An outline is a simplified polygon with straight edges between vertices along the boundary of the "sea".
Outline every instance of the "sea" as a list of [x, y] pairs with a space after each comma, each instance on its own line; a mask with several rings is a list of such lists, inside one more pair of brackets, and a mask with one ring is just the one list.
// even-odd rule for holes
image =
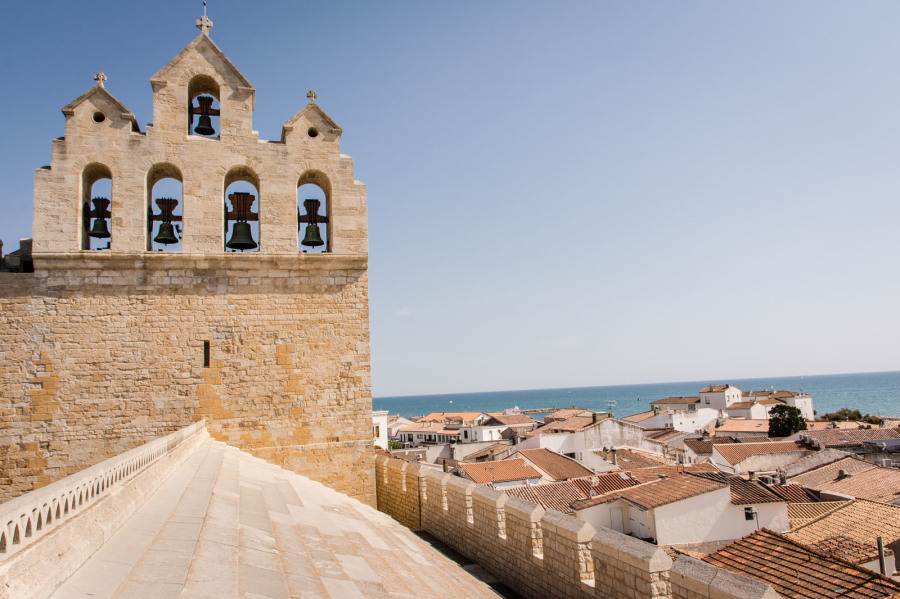
[[[702, 388], [710, 384], [733, 384], [744, 391], [779, 390], [800, 391], [812, 395], [815, 412], [820, 415], [846, 407], [873, 415], [900, 417], [900, 371], [885, 372], [743, 379], [733, 379], [626, 385], [447, 394], [373, 398], [373, 410], [383, 410], [406, 417], [422, 416], [434, 412], [467, 411], [495, 412], [514, 407], [525, 409], [569, 408], [574, 406], [591, 410], [611, 412], [619, 418], [651, 409], [650, 402], [672, 396], [696, 396]], [[531, 415], [539, 420], [543, 413]]]

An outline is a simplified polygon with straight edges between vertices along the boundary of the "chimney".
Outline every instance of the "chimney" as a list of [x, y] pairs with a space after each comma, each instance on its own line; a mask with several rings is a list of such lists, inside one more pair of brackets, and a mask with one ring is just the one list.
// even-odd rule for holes
[[448, 472], [449, 470], [446, 458], [443, 458], [442, 465], [443, 472]]
[[880, 571], [883, 576], [887, 576], [886, 570], [885, 557], [884, 546], [883, 541], [883, 537], [879, 536], [877, 539], [878, 558]]
[[617, 465], [616, 449], [612, 448], [609, 453], [611, 454], [611, 461], [613, 465]]
[[602, 416], [601, 413], [595, 412], [592, 415], [592, 423], [596, 423], [602, 420]]
[[842, 480], [850, 477], [852, 475], [847, 471], [848, 470], [840, 469], [838, 473], [837, 480]]

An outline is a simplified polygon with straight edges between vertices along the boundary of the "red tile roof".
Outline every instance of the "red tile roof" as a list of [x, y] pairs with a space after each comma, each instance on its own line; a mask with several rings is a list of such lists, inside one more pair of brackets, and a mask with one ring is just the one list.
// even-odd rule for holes
[[900, 429], [892, 429], [873, 428], [869, 429], [831, 429], [812, 431], [803, 431], [799, 433], [802, 439], [812, 441], [823, 447], [835, 448], [860, 447], [867, 441], [875, 441], [893, 439], [900, 439]]
[[706, 556], [703, 561], [760, 580], [770, 585], [778, 594], [786, 599], [826, 598], [857, 599], [890, 598], [900, 594], [900, 584], [871, 571], [858, 567], [839, 559], [828, 556], [767, 529], [763, 528]]
[[801, 485], [791, 483], [783, 485], [766, 485], [767, 489], [790, 503], [806, 503], [818, 500], [818, 498]]
[[809, 450], [800, 444], [792, 441], [788, 442], [746, 443], [723, 445], [714, 445], [713, 453], [717, 452], [730, 464], [735, 465], [748, 458], [757, 455], [796, 452], [804, 452]]
[[540, 505], [546, 509], [552, 509], [566, 513], [574, 511], [571, 506], [574, 502], [618, 490], [634, 486], [640, 484], [626, 473], [620, 472], [614, 472], [601, 475], [597, 475], [558, 482], [512, 487], [501, 489], [509, 495], [515, 496]]
[[842, 479], [820, 485], [819, 489], [823, 491], [830, 491], [857, 498], [870, 500], [885, 503], [889, 503], [900, 500], [900, 470], [892, 468], [884, 468], [874, 465], [872, 468], [860, 471]]
[[652, 405], [662, 404], [669, 405], [685, 405], [699, 403], [700, 399], [699, 396], [686, 397], [684, 396], [679, 396], [677, 397], [669, 397], [651, 402], [649, 403]]
[[[661, 455], [625, 447], [615, 449], [616, 465], [623, 470], [627, 470], [644, 468], [667, 465], [672, 465], [672, 461]], [[610, 462], [613, 462], [613, 450], [596, 450], [592, 453]]]
[[708, 493], [727, 488], [727, 483], [685, 474], [682, 474], [645, 483], [625, 490], [605, 495], [607, 502], [616, 499], [622, 499], [646, 509], [652, 509]]
[[731, 503], [734, 505], [746, 505], [766, 503], [783, 503], [785, 500], [757, 481], [749, 481], [738, 476], [718, 472], [714, 473], [695, 472], [688, 475], [724, 482], [729, 485], [731, 489]]
[[540, 478], [541, 474], [522, 459], [509, 459], [495, 461], [472, 463], [458, 463], [458, 468], [462, 470], [476, 483], [487, 483], [504, 482]]
[[843, 471], [851, 474], [872, 468], [874, 465], [854, 456], [848, 456], [844, 458], [817, 468], [812, 469], [795, 476], [789, 478], [789, 481], [808, 487], [818, 489], [822, 485], [837, 480], [840, 472]]
[[540, 427], [535, 432], [540, 434], [553, 433], [577, 432], [594, 425], [593, 416], [571, 416], [563, 420], [553, 421]]
[[[874, 560], [878, 559], [878, 548], [877, 543], [865, 543], [857, 541], [843, 535], [830, 537], [809, 545], [812, 548], [830, 557], [837, 557], [856, 565], [861, 565]], [[893, 551], [886, 549], [884, 555], [893, 555]]]
[[714, 434], [728, 433], [751, 432], [755, 433], [768, 434], [769, 421], [764, 419], [745, 419], [731, 418], [722, 425], [715, 429]]
[[786, 536], [802, 543], [814, 544], [830, 538], [844, 536], [864, 544], [874, 544], [879, 536], [883, 538], [886, 545], [892, 545], [900, 540], [900, 506], [881, 503], [865, 500], [857, 499], [839, 503], [831, 502], [813, 505], [824, 506], [818, 514], [812, 513], [813, 518], [807, 518], [798, 525], [794, 525], [797, 514], [792, 515], [789, 507], [792, 529]]
[[684, 465], [679, 464], [664, 466], [659, 466], [644, 468], [630, 470], [631, 475], [642, 483], [657, 480], [662, 476], [669, 477], [675, 476], [681, 473], [702, 472], [718, 472], [718, 470], [714, 465], [707, 463], [696, 463], [698, 464]]
[[655, 412], [651, 409], [650, 411], [642, 412], [621, 418], [622, 421], [627, 422], [635, 423], [642, 422], [654, 416]]
[[518, 454], [523, 457], [549, 476], [558, 481], [593, 475], [594, 473], [569, 457], [564, 456], [545, 448], [535, 449], [519, 450]]

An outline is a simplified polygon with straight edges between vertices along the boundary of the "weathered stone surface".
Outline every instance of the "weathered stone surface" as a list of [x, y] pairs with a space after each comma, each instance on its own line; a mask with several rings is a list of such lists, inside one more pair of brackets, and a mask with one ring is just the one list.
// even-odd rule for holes
[[[352, 160], [340, 153], [340, 128], [313, 102], [286, 122], [281, 141], [261, 142], [251, 126], [255, 90], [207, 36], [201, 35], [153, 77], [154, 124], [139, 132], [133, 116], [99, 84], [66, 107], [66, 137], [53, 141], [51, 166], [35, 172], [34, 274], [0, 273], [0, 472], [0, 500], [6, 500], [205, 417], [210, 435], [374, 505], [369, 349], [366, 199], [365, 186], [354, 180]], [[257, 188], [259, 213], [259, 253], [225, 253], [225, 189], [234, 180], [247, 180]], [[151, 252], [147, 221], [153, 183], [163, 176], [182, 181], [182, 252]], [[326, 195], [328, 254], [299, 253], [297, 188], [304, 183], [317, 184]], [[112, 178], [110, 251], [88, 251], [81, 207], [98, 176]], [[220, 100], [219, 137], [209, 139], [188, 134], [188, 100], [200, 88]], [[204, 367], [204, 341], [210, 344], [210, 365]]]

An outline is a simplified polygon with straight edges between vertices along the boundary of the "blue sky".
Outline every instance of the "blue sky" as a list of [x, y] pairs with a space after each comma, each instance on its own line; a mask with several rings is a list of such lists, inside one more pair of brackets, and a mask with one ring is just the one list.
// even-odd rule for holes
[[[342, 151], [354, 157], [356, 178], [368, 184], [373, 391], [376, 396], [853, 372], [900, 369], [900, 234], [900, 34], [900, 3], [799, 1], [791, 2], [352, 2], [211, 2], [212, 38], [256, 87], [255, 127], [265, 139], [278, 139], [281, 125], [306, 103], [306, 91], [316, 89], [320, 105], [343, 127]], [[195, 37], [201, 2], [85, 2], [10, 4], [0, 25], [1, 74], [8, 86], [0, 98], [0, 137], [4, 142], [1, 236], [10, 252], [19, 237], [30, 236], [34, 169], [49, 163], [50, 141], [65, 131], [60, 108], [92, 86], [94, 72], [105, 71], [108, 89], [146, 125], [152, 115], [149, 77]]]

